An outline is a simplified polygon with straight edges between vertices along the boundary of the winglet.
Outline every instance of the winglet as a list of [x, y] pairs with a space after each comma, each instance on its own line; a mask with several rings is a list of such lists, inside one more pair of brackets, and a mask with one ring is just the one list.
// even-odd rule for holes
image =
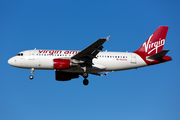
[[103, 74], [105, 75], [106, 77], [108, 73], [109, 72], [107, 72]]
[[106, 40], [109, 41], [110, 35], [109, 35]]

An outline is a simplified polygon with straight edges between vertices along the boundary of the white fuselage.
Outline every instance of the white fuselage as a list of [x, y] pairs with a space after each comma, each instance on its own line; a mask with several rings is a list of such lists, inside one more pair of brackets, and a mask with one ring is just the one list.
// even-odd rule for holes
[[[53, 60], [56, 59], [60, 58], [63, 59], [72, 59], [70, 58], [81, 51], [60, 50], [38, 50], [34, 49], [36, 50], [29, 50], [21, 52], [16, 56], [9, 59], [8, 63], [13, 66], [21, 68], [32, 69], [30, 68], [39, 69], [50, 70], [54, 70]], [[100, 72], [105, 71], [118, 71], [123, 70], [136, 68], [140, 67], [147, 66], [147, 65], [144, 61], [139, 55], [135, 53], [121, 52], [108, 52], [104, 51], [106, 52], [99, 52], [96, 57], [92, 61], [93, 64], [92, 67], [88, 67], [86, 68], [88, 73]], [[63, 71], [72, 72], [76, 72], [81, 73], [84, 71], [82, 67], [70, 67], [69, 69], [61, 70]]]

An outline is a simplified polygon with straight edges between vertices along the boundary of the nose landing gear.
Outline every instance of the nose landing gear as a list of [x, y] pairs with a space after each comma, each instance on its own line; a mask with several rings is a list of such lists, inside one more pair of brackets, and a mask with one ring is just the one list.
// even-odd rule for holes
[[32, 80], [34, 78], [33, 75], [31, 75], [28, 77]]
[[33, 73], [34, 75], [34, 68], [31, 68], [31, 75], [28, 77], [32, 80], [34, 78]]

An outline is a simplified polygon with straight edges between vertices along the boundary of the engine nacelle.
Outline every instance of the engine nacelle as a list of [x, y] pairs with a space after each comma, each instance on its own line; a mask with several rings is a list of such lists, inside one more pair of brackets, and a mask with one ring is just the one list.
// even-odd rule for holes
[[71, 73], [59, 71], [57, 71], [55, 72], [56, 80], [59, 81], [66, 81], [80, 77], [79, 76], [79, 74], [77, 73]]
[[70, 68], [70, 59], [54, 59], [54, 64], [53, 62], [54, 68], [55, 69], [60, 69], [58, 70], [66, 69]]

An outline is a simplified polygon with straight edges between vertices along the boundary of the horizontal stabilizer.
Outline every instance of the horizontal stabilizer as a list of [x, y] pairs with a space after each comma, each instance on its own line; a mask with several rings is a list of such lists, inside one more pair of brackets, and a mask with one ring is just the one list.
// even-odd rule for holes
[[166, 55], [169, 50], [163, 50], [147, 58], [149, 59], [158, 60], [156, 59], [161, 59]]

